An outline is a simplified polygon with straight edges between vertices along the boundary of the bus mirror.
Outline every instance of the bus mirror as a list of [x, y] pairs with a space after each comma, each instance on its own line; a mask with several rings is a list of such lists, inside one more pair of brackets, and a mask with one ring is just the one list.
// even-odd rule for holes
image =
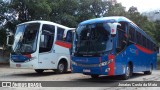
[[42, 44], [44, 41], [44, 35], [41, 35], [41, 40], [40, 38]]
[[121, 26], [121, 24], [119, 23], [112, 23], [111, 25], [110, 23], [111, 31], [111, 35], [114, 36], [116, 35], [117, 31], [117, 26]]

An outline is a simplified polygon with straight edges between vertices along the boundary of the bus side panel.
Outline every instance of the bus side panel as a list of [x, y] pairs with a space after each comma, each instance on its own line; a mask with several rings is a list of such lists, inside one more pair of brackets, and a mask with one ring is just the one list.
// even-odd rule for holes
[[130, 45], [123, 51], [118, 54], [117, 55], [115, 61], [115, 75], [120, 75], [125, 73], [125, 68], [128, 63], [128, 62], [132, 62], [133, 66], [133, 72], [135, 72], [148, 71], [150, 68], [151, 64], [153, 65], [153, 69], [156, 69], [156, 61], [157, 63], [156, 59], [157, 61], [156, 53], [153, 53], [153, 52], [141, 47], [135, 47], [137, 46], [133, 44], [131, 45]]
[[123, 51], [118, 54], [117, 54], [116, 58], [115, 62], [116, 60], [116, 70], [115, 71], [116, 75], [121, 75], [125, 73], [125, 67], [127, 66], [128, 62], [132, 62], [134, 69], [133, 68], [134, 72], [137, 72], [138, 70], [139, 67], [140, 69], [140, 64], [141, 63], [137, 62], [138, 55], [136, 53], [136, 48], [131, 45], [129, 46]]
[[115, 75], [120, 75], [124, 74], [124, 70], [125, 62], [126, 62], [124, 58], [122, 58], [122, 54], [121, 56], [120, 54], [116, 56], [115, 63]]
[[138, 57], [138, 61], [140, 61], [140, 66], [142, 66], [142, 68], [140, 68], [140, 71], [148, 71], [150, 68], [152, 64], [154, 70], [155, 68], [156, 70], [156, 59], [157, 61], [156, 53], [143, 47], [138, 45], [134, 45], [134, 47], [136, 47], [138, 51], [138, 55], [142, 57]]

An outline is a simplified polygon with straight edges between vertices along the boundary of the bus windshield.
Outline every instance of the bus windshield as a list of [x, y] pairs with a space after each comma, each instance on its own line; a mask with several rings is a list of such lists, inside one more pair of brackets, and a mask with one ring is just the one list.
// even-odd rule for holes
[[91, 24], [83, 25], [79, 26], [76, 31], [75, 41], [76, 41], [75, 47], [76, 47], [75, 53], [80, 55], [93, 56], [98, 54], [98, 55], [107, 51], [111, 50], [113, 45], [110, 32], [111, 31], [109, 23], [93, 23], [95, 24]]
[[28, 24], [23, 24], [18, 26], [16, 30], [14, 42], [13, 47], [13, 52], [15, 53], [26, 54], [30, 54], [36, 51], [37, 42], [39, 27], [40, 27], [40, 23], [30, 23]]

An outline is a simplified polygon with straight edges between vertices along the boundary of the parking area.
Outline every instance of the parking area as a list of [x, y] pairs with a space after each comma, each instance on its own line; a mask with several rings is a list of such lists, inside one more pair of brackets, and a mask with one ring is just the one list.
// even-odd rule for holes
[[[86, 87], [89, 86], [91, 88], [101, 90], [101, 89], [105, 90], [109, 90], [114, 89], [109, 87], [104, 87], [106, 84], [106, 86], [108, 85], [112, 86], [117, 82], [121, 82], [125, 81], [120, 79], [122, 78], [119, 76], [103, 76], [97, 79], [91, 79], [91, 77], [86, 75], [75, 73], [67, 72], [69, 73], [61, 74], [57, 74], [53, 71], [52, 70], [48, 70], [41, 74], [37, 74], [34, 70], [30, 69], [15, 69], [11, 68], [7, 65], [1, 65], [0, 68], [0, 81], [62, 81], [63, 83], [64, 84], [72, 86], [69, 88], [68, 86], [68, 90], [69, 89], [77, 87], [81, 87], [80, 90], [82, 87]], [[154, 70], [152, 75], [145, 75], [142, 73], [137, 73], [133, 74], [133, 77], [126, 81], [160, 81], [160, 70], [156, 70], [155, 72]], [[114, 87], [115, 89], [117, 88], [119, 90], [124, 89], [124, 87]], [[137, 90], [134, 86], [133, 90]], [[63, 84], [61, 88], [63, 89]], [[57, 89], [59, 90], [59, 88], [55, 88]], [[55, 87], [55, 85], [52, 86]], [[141, 88], [137, 89], [139, 90]], [[154, 89], [157, 90], [159, 89]], [[102, 82], [100, 81], [104, 81]], [[66, 81], [68, 82], [65, 82]], [[105, 84], [104, 82], [105, 81]], [[78, 83], [75, 83], [76, 82]], [[72, 84], [69, 84], [70, 83]], [[93, 88], [94, 87], [96, 88]]]

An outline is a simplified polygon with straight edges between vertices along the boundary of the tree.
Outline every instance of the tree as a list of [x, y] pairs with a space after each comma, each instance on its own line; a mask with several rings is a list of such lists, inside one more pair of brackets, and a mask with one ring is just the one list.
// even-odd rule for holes
[[138, 11], [137, 7], [132, 6], [132, 7], [129, 8], [128, 12], [130, 13], [134, 13], [138, 12]]
[[0, 0], [0, 9], [1, 7], [0, 12], [0, 46], [1, 46], [5, 47], [6, 45], [6, 35], [5, 26], [7, 22], [7, 16], [5, 14], [8, 10], [8, 3], [3, 2], [3, 0]]
[[128, 16], [126, 16], [130, 19], [136, 24], [150, 36], [151, 36], [153, 40], [157, 40], [155, 38], [155, 34], [156, 30], [155, 23], [148, 20], [146, 16], [144, 16], [139, 13], [137, 8], [132, 6], [132, 7], [129, 8], [128, 12]]
[[57, 0], [51, 1], [52, 0], [48, 1], [50, 2], [50, 6], [52, 7], [52, 10], [50, 14], [50, 20], [57, 23], [70, 27], [74, 27], [78, 24], [76, 20], [76, 14], [78, 7], [78, 1], [76, 0]]
[[122, 3], [117, 3], [114, 5], [110, 5], [109, 8], [108, 13], [107, 11], [106, 16], [126, 16], [125, 6], [124, 8], [121, 4]]
[[11, 8], [15, 9], [19, 15], [19, 19], [21, 22], [25, 22], [29, 20], [41, 20], [39, 19], [43, 20], [41, 19], [46, 20], [50, 20], [50, 19], [49, 15], [51, 11], [51, 7], [49, 5], [48, 0], [13, 0], [11, 3]]
[[0, 0], [0, 30], [2, 28], [6, 21], [5, 18], [6, 20], [5, 12], [7, 12], [8, 8], [8, 4], [3, 2], [3, 0]]
[[155, 24], [156, 29], [155, 34], [155, 38], [159, 45], [160, 47], [160, 21], [156, 21]]

